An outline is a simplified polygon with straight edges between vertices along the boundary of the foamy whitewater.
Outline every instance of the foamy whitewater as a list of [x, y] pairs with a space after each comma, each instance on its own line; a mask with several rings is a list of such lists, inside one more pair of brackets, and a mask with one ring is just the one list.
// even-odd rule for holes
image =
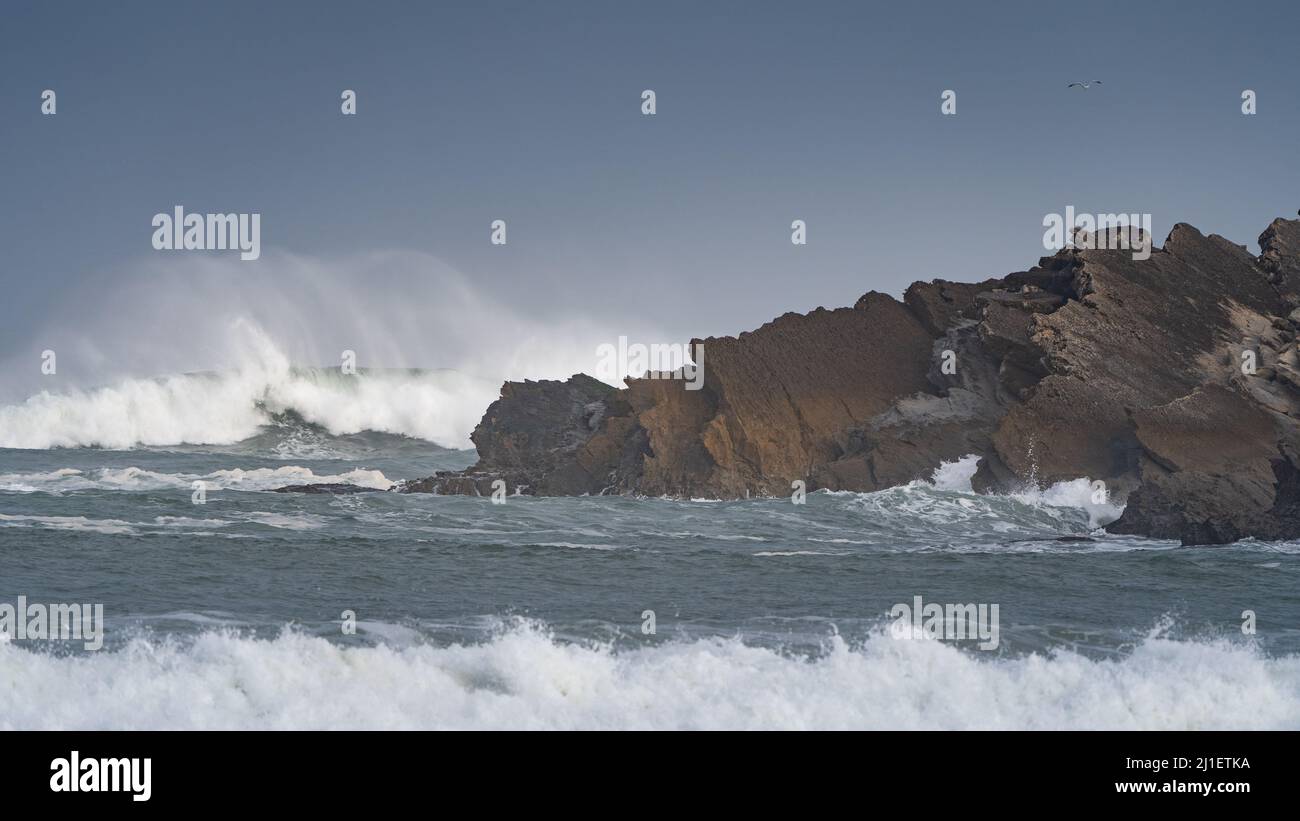
[[[930, 480], [871, 494], [814, 492], [799, 506], [787, 499], [511, 498], [506, 501], [382, 492], [396, 481], [473, 463], [465, 438], [496, 390], [452, 371], [366, 370], [346, 380], [331, 370], [296, 367], [269, 349], [230, 370], [124, 381], [86, 390], [41, 393], [0, 411], [0, 602], [102, 602], [108, 628], [103, 650], [86, 652], [80, 642], [0, 641], [0, 728], [1300, 728], [1300, 603], [1295, 596], [1300, 545], [1253, 543], [1198, 549], [1104, 532], [1123, 508], [1094, 498], [1088, 478], [1003, 496], [973, 494], [974, 456], [943, 466]], [[1000, 645], [893, 637], [889, 610], [918, 596], [935, 603], [998, 604]], [[376, 492], [334, 496], [274, 493], [275, 488], [308, 483], [346, 484]], [[1242, 633], [1244, 610], [1255, 613], [1255, 633]], [[191, 496], [199, 481], [207, 489], [204, 505]], [[355, 614], [355, 632], [344, 631], [345, 610]]]
[[0, 669], [11, 703], [5, 711], [3, 727], [258, 729], [337, 728], [591, 729], [740, 728], [813, 729], [1184, 729], [1296, 727], [1300, 722], [1296, 688], [1300, 659], [1275, 659], [1223, 642], [1180, 642], [1152, 637], [1120, 659], [1094, 660], [1066, 650], [999, 661], [984, 660], [934, 641], [899, 641], [877, 635], [856, 646], [832, 636], [822, 657], [811, 661], [733, 639], [684, 640], [620, 651], [558, 640], [526, 624], [483, 643], [445, 646], [388, 644], [349, 648], [318, 638], [289, 633], [274, 639], [243, 639], [218, 631], [204, 632], [187, 645], [139, 640], [118, 651], [67, 659], [0, 647]]
[[404, 435], [454, 447], [465, 447], [485, 407], [497, 397], [499, 385], [452, 371], [361, 371], [344, 375], [339, 368], [294, 368], [272, 347], [265, 357], [232, 372], [186, 374], [153, 379], [129, 379], [111, 386], [64, 393], [41, 392], [19, 405], [0, 407], [0, 448], [43, 449], [62, 447], [94, 447], [122, 449], [138, 445], [233, 444], [250, 438], [288, 413], [333, 435], [370, 431]]

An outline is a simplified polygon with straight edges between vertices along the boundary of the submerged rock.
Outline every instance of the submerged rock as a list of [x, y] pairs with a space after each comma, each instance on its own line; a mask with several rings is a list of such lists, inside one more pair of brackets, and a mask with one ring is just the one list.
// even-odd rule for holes
[[1300, 222], [1279, 219], [1262, 234], [1259, 258], [1225, 239], [1179, 223], [1147, 260], [1124, 250], [1064, 250], [1023, 271], [981, 283], [915, 282], [900, 300], [869, 292], [852, 307], [785, 315], [748, 334], [699, 340], [707, 353], [701, 391], [671, 379], [630, 379], [620, 391], [581, 374], [564, 381], [508, 382], [473, 434], [480, 461], [468, 471], [442, 473], [398, 487], [404, 492], [488, 494], [499, 479], [511, 494], [568, 495], [619, 493], [726, 498], [787, 494], [798, 479], [809, 489], [875, 490], [929, 477], [940, 464], [973, 453], [981, 456], [973, 484], [984, 492], [1084, 478], [1103, 481], [1112, 501], [1128, 500], [1123, 515], [1109, 529], [1205, 545], [1247, 537], [1290, 538], [1300, 535]]
[[312, 483], [308, 484], [292, 485], [272, 489], [271, 492], [286, 493], [321, 494], [330, 495], [345, 495], [361, 493], [385, 492], [385, 489], [367, 487], [344, 483]]

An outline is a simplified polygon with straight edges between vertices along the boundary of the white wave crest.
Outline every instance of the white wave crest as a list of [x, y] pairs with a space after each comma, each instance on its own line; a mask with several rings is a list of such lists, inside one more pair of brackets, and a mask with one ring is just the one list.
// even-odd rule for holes
[[1082, 510], [1088, 514], [1090, 527], [1099, 528], [1116, 520], [1123, 514], [1124, 506], [1112, 503], [1108, 494], [1103, 490], [1095, 489], [1092, 480], [1084, 477], [1066, 482], [1059, 482], [1045, 489], [1028, 489], [1013, 495], [1025, 504], [1074, 508]]
[[57, 393], [45, 390], [16, 405], [0, 407], [0, 447], [31, 449], [62, 447], [99, 447], [111, 449], [184, 444], [229, 445], [251, 437], [280, 414], [291, 412], [335, 435], [373, 431], [411, 436], [449, 447], [464, 448], [485, 407], [497, 398], [499, 385], [451, 371], [379, 370], [344, 374], [338, 369], [297, 368], [258, 327], [236, 322], [237, 366], [225, 371], [146, 378], [127, 378], [111, 386]]
[[[1097, 489], [1089, 478], [1080, 478], [1069, 481], [1058, 482], [1045, 489], [1030, 486], [1010, 495], [1024, 504], [1039, 507], [1074, 508], [1087, 512], [1090, 527], [1097, 528], [1113, 522], [1122, 515], [1125, 506], [1112, 503], [1106, 491]], [[929, 483], [937, 490], [965, 493], [973, 493], [972, 480], [977, 470], [979, 458], [978, 454], [969, 454], [956, 461], [943, 463], [934, 471]]]
[[944, 462], [934, 471], [930, 481], [936, 489], [955, 492], [973, 492], [972, 480], [977, 470], [979, 458], [979, 454], [969, 454], [956, 461]]
[[[499, 301], [499, 283], [466, 276], [426, 253], [394, 250], [323, 259], [266, 249], [255, 273], [236, 258], [147, 255], [111, 270], [112, 289], [97, 280], [60, 294], [24, 347], [0, 350], [0, 447], [28, 448], [232, 443], [253, 435], [270, 410], [290, 409], [336, 433], [370, 430], [409, 435], [452, 447], [468, 447], [467, 437], [505, 380], [560, 379], [596, 369], [599, 346], [625, 335], [648, 340], [675, 340], [683, 337], [626, 317], [613, 321]], [[377, 369], [339, 380], [337, 370], [343, 351], [354, 351], [358, 365]], [[47, 349], [57, 353], [57, 374], [45, 375], [37, 366]], [[289, 364], [326, 366], [331, 371], [302, 372]]]
[[345, 648], [318, 638], [288, 632], [273, 640], [254, 640], [220, 632], [205, 633], [189, 645], [136, 640], [121, 650], [58, 657], [0, 643], [0, 676], [8, 695], [0, 704], [0, 729], [243, 728], [513, 728], [536, 729], [695, 728], [1244, 729], [1300, 728], [1300, 658], [1269, 658], [1248, 646], [1150, 637], [1121, 659], [1093, 660], [1071, 653], [986, 659], [937, 642], [897, 641], [878, 634], [856, 649], [835, 637], [825, 655], [812, 661], [729, 640], [676, 641], [644, 649], [619, 651], [558, 642], [536, 627], [522, 626], [482, 644], [436, 647], [425, 644]]

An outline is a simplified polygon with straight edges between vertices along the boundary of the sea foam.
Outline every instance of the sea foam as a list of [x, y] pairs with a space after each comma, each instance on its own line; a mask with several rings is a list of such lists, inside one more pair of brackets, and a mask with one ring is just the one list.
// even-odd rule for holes
[[497, 397], [497, 386], [453, 372], [362, 371], [350, 376], [329, 369], [287, 368], [251, 368], [229, 372], [178, 375], [151, 379], [127, 379], [112, 386], [62, 393], [41, 392], [19, 404], [0, 407], [0, 447], [32, 449], [63, 447], [98, 447], [110, 449], [187, 444], [233, 444], [252, 437], [281, 414], [291, 412], [335, 435], [372, 431], [406, 435], [450, 447], [467, 447], [469, 435], [483, 411]]
[[0, 643], [0, 728], [72, 729], [185, 728], [802, 729], [1300, 729], [1300, 658], [1269, 658], [1250, 646], [1220, 641], [1177, 641], [1152, 635], [1123, 657], [1096, 660], [1065, 651], [1044, 655], [987, 658], [937, 642], [895, 640], [878, 632], [858, 647], [832, 636], [824, 654], [812, 659], [723, 639], [675, 640], [637, 650], [559, 642], [538, 626], [523, 623], [481, 644], [441, 646], [410, 642], [351, 648], [291, 631], [266, 641], [213, 630], [188, 643], [136, 639], [120, 650], [58, 657]]

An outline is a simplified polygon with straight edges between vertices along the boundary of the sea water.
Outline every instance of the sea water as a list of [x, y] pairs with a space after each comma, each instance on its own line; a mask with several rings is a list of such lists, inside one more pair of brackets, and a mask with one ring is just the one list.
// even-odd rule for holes
[[[731, 501], [632, 497], [490, 498], [400, 494], [308, 495], [271, 492], [285, 485], [326, 482], [374, 489], [474, 463], [474, 451], [437, 445], [442, 428], [473, 424], [428, 411], [456, 387], [453, 376], [411, 372], [342, 400], [327, 376], [293, 371], [273, 390], [210, 374], [123, 384], [99, 392], [39, 397], [0, 412], [0, 602], [102, 603], [106, 635], [99, 651], [71, 641], [0, 640], [0, 728], [1300, 728], [1300, 544], [1255, 542], [1198, 548], [1104, 532], [1123, 508], [1094, 501], [1089, 478], [997, 497], [972, 493], [973, 456], [945, 466], [927, 480], [875, 493], [811, 492], [803, 505], [786, 498]], [[997, 648], [981, 651], [978, 642], [898, 638], [888, 614], [915, 601], [998, 605]], [[219, 421], [203, 426], [184, 414], [186, 397], [197, 390]]]

